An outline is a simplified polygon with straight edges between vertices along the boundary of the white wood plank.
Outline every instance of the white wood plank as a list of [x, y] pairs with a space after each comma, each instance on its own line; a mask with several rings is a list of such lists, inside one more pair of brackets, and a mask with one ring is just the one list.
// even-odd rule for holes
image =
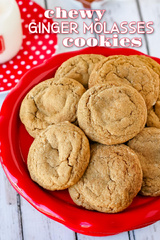
[[160, 237], [160, 221], [157, 222], [151, 225], [144, 228], [139, 229], [134, 231], [135, 237], [136, 239], [141, 240], [158, 240]]
[[[47, 229], [48, 224], [46, 223], [49, 221], [50, 221], [48, 218], [45, 220], [46, 217], [39, 213], [34, 209], [31, 210], [32, 207], [30, 206], [26, 207], [26, 205], [24, 208], [24, 204], [26, 204], [25, 200], [22, 200], [23, 203], [21, 207], [22, 207], [23, 220], [24, 236], [26, 236], [26, 239], [30, 239], [32, 236], [36, 236], [36, 238], [41, 239], [41, 233], [40, 236], [36, 235], [38, 227], [38, 226], [29, 226], [30, 221], [24, 221], [24, 214], [25, 212], [25, 217], [27, 216], [26, 214], [28, 214], [28, 218], [30, 219], [30, 216], [35, 217], [35, 215], [37, 215], [36, 219], [38, 219], [33, 222], [37, 225], [44, 226], [44, 228], [41, 232], [43, 233], [45, 229]], [[55, 237], [54, 233], [53, 235], [53, 239], [60, 239], [62, 239], [63, 235], [65, 237], [64, 239], [73, 239], [68, 235], [68, 231], [67, 234], [64, 229], [66, 227], [64, 227], [57, 223], [54, 223], [52, 229], [56, 228], [56, 238]], [[88, 240], [95, 239], [99, 240], [100, 239], [113, 239], [111, 240], [117, 239], [115, 240], [121, 239], [125, 240], [126, 239], [128, 240], [128, 233], [124, 233], [114, 236], [101, 238], [97, 238], [86, 236], [79, 234], [78, 235], [78, 239], [84, 239]], [[56, 1], [54, 2], [48, 1], [48, 8], [53, 8], [56, 6], [60, 6], [65, 9], [68, 10], [72, 8], [69, 6], [69, 2], [66, 3], [66, 1]], [[58, 35], [59, 39], [59, 47], [58, 52], [61, 52], [71, 50], [75, 50], [76, 48], [69, 49], [62, 46], [61, 42], [64, 37], [64, 35]], [[32, 230], [29, 236], [28, 233], [29, 234], [27, 230], [28, 229], [32, 229]], [[56, 226], [57, 224], [59, 227], [59, 229], [58, 234], [57, 232], [57, 228], [58, 229]], [[111, 24], [114, 18], [110, 20]], [[72, 37], [76, 37], [73, 33]], [[85, 37], [87, 38], [90, 36], [86, 35]], [[80, 36], [83, 36], [83, 33], [81, 33]], [[51, 222], [51, 226], [53, 222], [51, 219]], [[115, 8], [115, 4], [113, 8], [114, 10]], [[114, 11], [115, 15], [116, 17], [117, 15]], [[42, 224], [43, 220], [45, 222]], [[73, 234], [72, 230], [71, 233]], [[33, 213], [30, 212], [33, 211]], [[73, 9], [73, 4], [72, 7]], [[26, 211], [27, 209], [27, 213]], [[40, 219], [41, 217], [41, 221]], [[35, 228], [35, 232], [34, 230]]]
[[59, 223], [58, 223], [42, 214], [30, 205], [26, 200], [21, 197], [21, 209], [22, 213], [23, 231], [24, 239], [30, 240], [31, 239], [45, 240], [43, 239], [51, 240], [75, 240], [75, 233], [71, 230]]
[[[101, 22], [106, 21], [108, 25], [108, 29], [110, 29], [114, 22], [118, 23], [118, 26], [124, 20], [129, 22], [134, 21], [140, 21], [140, 16], [137, 7], [136, 1], [132, 0], [128, 1], [124, 1], [123, 0], [119, 1], [109, 1], [104, 4], [99, 8], [104, 9], [106, 9], [106, 13], [101, 21]], [[135, 237], [134, 232], [130, 231], [129, 233], [127, 232], [113, 236], [110, 236], [102, 238], [91, 237], [78, 234], [78, 239], [81, 240], [98, 240], [102, 239], [109, 240], [128, 239], [135, 240]], [[125, 34], [121, 35], [120, 33], [119, 38], [124, 37], [129, 37], [127, 38], [136, 37], [142, 37], [142, 41], [143, 43], [142, 47], [134, 49], [137, 50], [147, 53], [146, 44], [145, 40], [143, 35], [133, 34], [135, 35]], [[92, 9], [97, 9], [97, 3], [95, 4], [96, 5], [92, 4]], [[105, 36], [111, 36], [109, 34]], [[144, 231], [143, 229], [142, 232]]]
[[[101, 22], [106, 21], [108, 30], [110, 30], [113, 25], [114, 21], [115, 22], [120, 26], [120, 23], [124, 21], [127, 21], [128, 23], [134, 21], [140, 21], [140, 17], [139, 12], [137, 6], [136, 0], [116, 0], [114, 1], [107, 1], [106, 3], [102, 4], [101, 9], [106, 9], [106, 12]], [[119, 34], [119, 39], [125, 37], [126, 37], [130, 39], [136, 37], [142, 38], [142, 46], [140, 47], [136, 47], [133, 49], [140, 51], [144, 53], [147, 53], [146, 45], [145, 41], [144, 36], [143, 34], [136, 34], [138, 33], [132, 34], [127, 33], [125, 34]], [[96, 2], [96, 4], [92, 4], [93, 8], [95, 9], [98, 7]], [[112, 34], [106, 34], [106, 37], [112, 37]], [[105, 34], [100, 34], [103, 35]]]
[[127, 232], [123, 233], [121, 233], [116, 235], [103, 237], [96, 237], [86, 236], [81, 234], [77, 234], [78, 238], [78, 240], [129, 240], [129, 237]]
[[[0, 199], [0, 223], [1, 221], [0, 230], [0, 239], [3, 240], [9, 239], [12, 240], [19, 239], [17, 240], [30, 239], [37, 239], [41, 240], [45, 239], [52, 240], [75, 240], [75, 233], [64, 226], [48, 218], [33, 208], [27, 201], [20, 197], [20, 202], [18, 202], [19, 196], [9, 183], [1, 168], [0, 169], [0, 192], [1, 190]], [[0, 98], [0, 107], [7, 94], [8, 93], [1, 93]], [[43, 7], [45, 7], [44, 0], [36, 0], [36, 2]]]
[[159, 0], [139, 0], [141, 10], [143, 21], [153, 21], [154, 23], [153, 27], [154, 27], [155, 30], [154, 33], [146, 35], [148, 42], [150, 53], [150, 55], [157, 57], [160, 57], [159, 39], [160, 39], [160, 2]]
[[[81, 49], [82, 48], [79, 48], [74, 45], [71, 47], [70, 48], [63, 46], [62, 42], [64, 38], [69, 37], [73, 38], [74, 39], [78, 37], [84, 37], [82, 38], [87, 39], [90, 37], [94, 37], [94, 35], [89, 33], [83, 34], [83, 21], [79, 16], [77, 19], [73, 19], [75, 20], [73, 21], [77, 23], [79, 27], [78, 28], [79, 33], [78, 34], [74, 33], [70, 34], [58, 34], [58, 44], [57, 53], [65, 52], [69, 51], [73, 51]], [[61, 7], [61, 8], [66, 10], [68, 11], [72, 9], [77, 9], [77, 10], [82, 8], [82, 5], [78, 2], [70, 0], [72, 1], [68, 1], [61, 0], [53, 1], [49, 1], [49, 0], [47, 1], [48, 5], [48, 9], [52, 9], [55, 10], [54, 8], [57, 6]], [[91, 24], [92, 20], [90, 19], [85, 19], [85, 21], [88, 25]], [[55, 21], [59, 22], [59, 23], [66, 20], [65, 19], [52, 19]], [[69, 17], [66, 21], [71, 21], [71, 19]], [[87, 47], [87, 44], [86, 46], [83, 47]]]
[[[58, 223], [45, 216], [32, 207], [26, 200], [21, 197], [20, 197], [22, 217], [23, 233], [24, 239], [32, 239], [45, 240], [43, 239], [52, 240], [75, 240], [75, 233], [66, 227], [61, 224]], [[38, 4], [45, 8], [45, 4], [44, 0], [35, 0]]]
[[34, 2], [35, 2], [44, 8], [45, 8], [45, 1], [43, 0], [34, 0]]
[[[158, 0], [139, 0], [140, 11], [142, 16], [142, 20], [147, 22], [148, 21], [153, 21], [154, 23], [154, 28], [155, 30], [153, 34], [147, 35], [146, 36], [148, 43], [149, 51], [151, 56], [160, 57], [160, 50], [158, 46], [159, 45], [160, 31], [159, 24], [160, 26], [160, 1]], [[141, 240], [155, 240], [159, 239], [160, 233], [160, 221], [157, 222], [144, 228], [139, 229], [134, 231], [134, 235], [136, 239]]]
[[19, 210], [17, 204], [17, 193], [10, 184], [3, 171], [1, 165], [0, 167], [0, 239], [3, 240], [9, 239], [12, 240], [18, 239], [20, 240], [22, 239], [21, 224], [19, 217]]
[[0, 110], [2, 105], [2, 104], [8, 93], [7, 91], [5, 92], [0, 92]]
[[[24, 239], [35, 239], [42, 240], [46, 239], [51, 240], [75, 240], [75, 233], [64, 226], [63, 225], [56, 222], [45, 216], [32, 207], [26, 200], [21, 197], [20, 196], [21, 207], [22, 217], [23, 233]], [[35, 0], [38, 4], [45, 8], [45, 4], [44, 0]]]
[[[57, 239], [71, 240], [76, 238], [73, 232], [60, 224], [55, 222], [44, 216], [27, 203], [24, 199], [21, 198], [22, 205], [21, 205], [23, 225], [23, 229], [24, 239]], [[17, 194], [14, 190], [10, 185], [8, 181], [4, 175], [0, 166], [0, 212], [1, 210], [0, 219], [1, 223], [0, 228], [0, 240], [7, 239], [21, 239], [21, 230], [18, 218]], [[106, 18], [110, 25], [113, 21], [120, 22], [126, 20], [130, 21], [134, 20], [136, 21], [140, 20], [136, 6], [136, 2], [132, 0], [124, 2], [117, 0], [108, 2], [105, 7], [108, 13]], [[140, 5], [142, 9], [142, 15], [146, 21], [152, 20], [155, 22], [154, 26], [156, 30], [155, 33], [147, 37], [149, 44], [151, 55], [156, 56], [160, 56], [160, 50], [158, 47], [158, 43], [160, 34], [158, 30], [160, 21], [158, 15], [160, 13], [159, 8], [159, 1], [153, 0], [141, 0]], [[152, 239], [155, 240], [159, 239], [160, 233], [160, 223], [158, 222], [150, 226], [131, 232], [131, 236], [130, 239], [144, 240], [148, 240]], [[128, 233], [123, 233], [118, 235], [108, 237], [104, 237], [100, 238], [85, 236], [78, 233], [78, 240], [123, 240], [128, 239]], [[66, 9], [76, 8], [70, 2], [72, 1], [64, 1], [60, 0], [54, 1], [48, 0], [48, 8], [54, 8], [54, 6], [62, 6]], [[59, 43], [60, 47], [58, 51], [60, 52], [74, 50], [77, 48], [73, 49], [64, 48], [60, 43], [64, 35], [59, 36]], [[136, 49], [146, 53], [146, 47], [143, 39], [143, 47], [140, 49]], [[36, 0], [41, 6], [45, 7], [43, 0]], [[88, 38], [87, 34], [85, 37]], [[82, 36], [82, 32], [80, 35]]]

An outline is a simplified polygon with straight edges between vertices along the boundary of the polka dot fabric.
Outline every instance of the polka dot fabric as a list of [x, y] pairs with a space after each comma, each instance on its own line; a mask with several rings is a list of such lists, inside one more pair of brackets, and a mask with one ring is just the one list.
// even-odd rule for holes
[[44, 9], [34, 2], [30, 0], [17, 0], [17, 1], [21, 14], [23, 33], [23, 42], [20, 50], [16, 56], [9, 61], [3, 64], [0, 64], [0, 92], [11, 90], [19, 81], [21, 78], [28, 70], [37, 65], [43, 63], [43, 61], [53, 56], [55, 53], [57, 46], [57, 34], [30, 34], [28, 28], [29, 22], [37, 22], [35, 23], [41, 22], [45, 23], [50, 22], [52, 23], [52, 20], [46, 19], [44, 16]]

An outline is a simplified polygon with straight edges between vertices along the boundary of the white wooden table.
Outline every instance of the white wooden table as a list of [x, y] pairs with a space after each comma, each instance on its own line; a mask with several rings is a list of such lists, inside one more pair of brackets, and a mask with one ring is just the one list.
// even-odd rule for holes
[[[129, 232], [125, 232], [114, 236], [102, 237], [90, 237], [75, 233], [64, 226], [48, 218], [37, 211], [12, 188], [0, 165], [0, 240], [49, 240], [100, 240], [156, 240], [160, 239], [160, 221], [147, 227]], [[123, 21], [153, 21], [155, 30], [153, 34], [147, 35], [142, 35], [143, 41], [142, 47], [136, 49], [153, 56], [160, 57], [160, 48], [159, 44], [160, 34], [160, 0], [112, 0], [107, 2], [100, 7], [102, 9], [106, 9], [106, 14], [102, 20], [107, 21], [108, 25], [112, 25], [115, 22], [119, 23]], [[82, 8], [71, 0], [36, 0], [36, 2], [46, 9], [54, 9], [55, 6], [60, 6], [66, 10]], [[62, 39], [66, 36], [62, 35], [58, 35], [59, 43], [57, 53], [74, 50], [77, 48], [75, 47], [68, 49], [62, 46]], [[80, 26], [80, 32], [79, 36], [83, 36], [84, 38], [88, 38], [90, 34], [84, 35], [81, 30], [81, 19], [76, 19]], [[0, 107], [6, 95], [7, 94], [0, 94]], [[86, 20], [89, 24], [92, 20]]]

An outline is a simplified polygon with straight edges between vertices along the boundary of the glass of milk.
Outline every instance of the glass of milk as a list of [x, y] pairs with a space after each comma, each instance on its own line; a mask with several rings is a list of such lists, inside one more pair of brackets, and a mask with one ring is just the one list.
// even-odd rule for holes
[[18, 6], [15, 0], [0, 0], [0, 64], [1, 64], [9, 60], [15, 56], [18, 52], [21, 46], [22, 42], [22, 31], [21, 18]]

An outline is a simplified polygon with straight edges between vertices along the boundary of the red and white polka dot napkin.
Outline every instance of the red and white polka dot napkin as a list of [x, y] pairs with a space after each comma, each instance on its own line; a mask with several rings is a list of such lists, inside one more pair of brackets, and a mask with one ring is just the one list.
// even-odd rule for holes
[[54, 55], [57, 47], [57, 34], [30, 34], [28, 28], [29, 22], [37, 22], [35, 23], [41, 22], [45, 23], [50, 22], [52, 23], [52, 20], [46, 19], [44, 16], [44, 9], [34, 2], [30, 0], [17, 0], [21, 14], [23, 33], [23, 42], [20, 50], [16, 56], [12, 59], [4, 64], [0, 64], [0, 92], [11, 90], [19, 81], [24, 74], [30, 69], [35, 66], [42, 63], [44, 60], [48, 59]]

